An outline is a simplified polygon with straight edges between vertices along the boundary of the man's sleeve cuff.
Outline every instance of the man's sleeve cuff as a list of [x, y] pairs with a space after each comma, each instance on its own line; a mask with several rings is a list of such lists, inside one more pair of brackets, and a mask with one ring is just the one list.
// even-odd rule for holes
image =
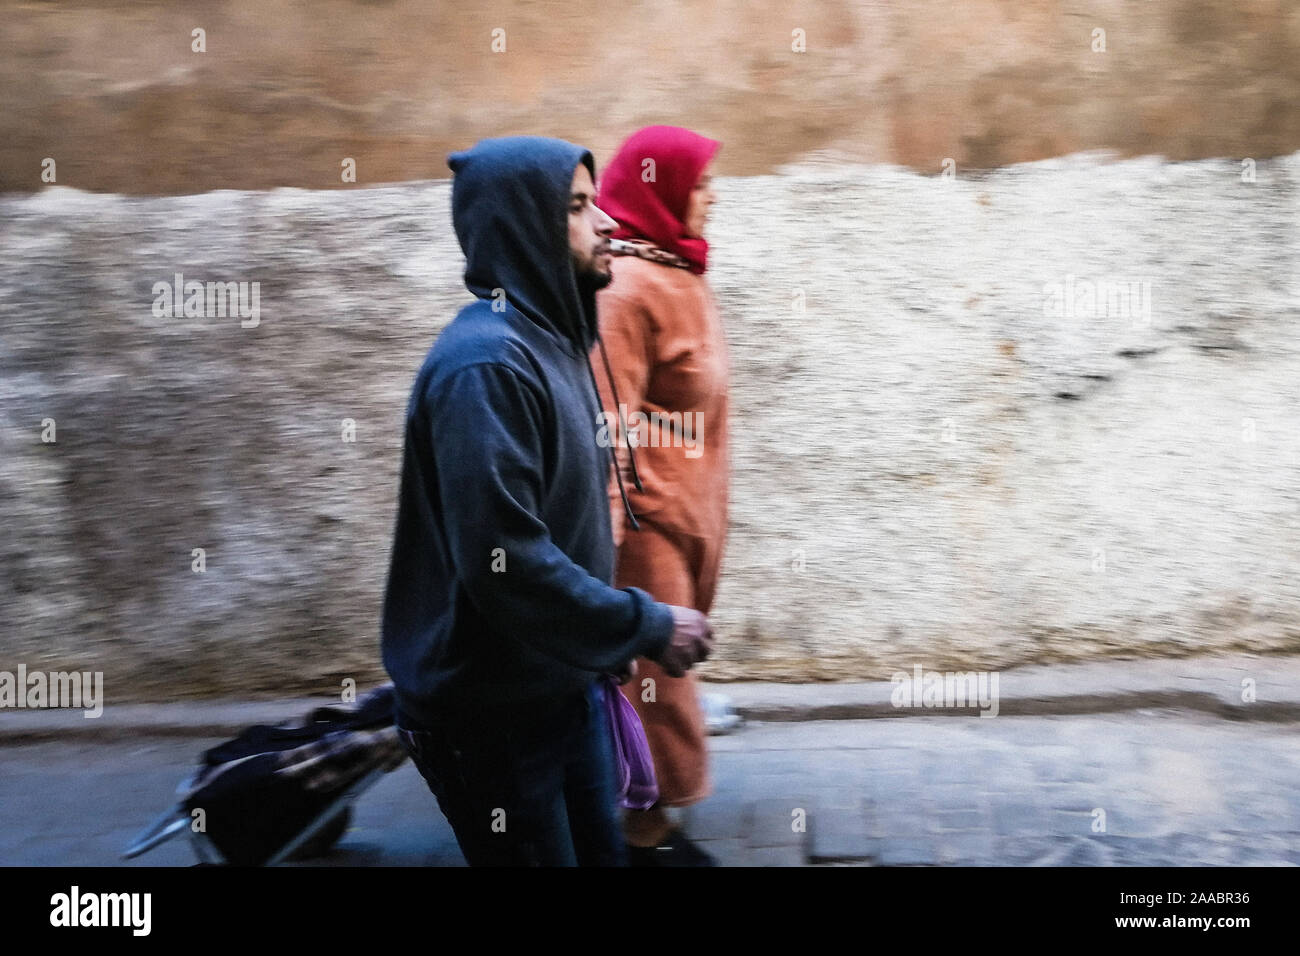
[[639, 588], [632, 587], [625, 589], [632, 594], [639, 606], [640, 616], [638, 631], [638, 655], [657, 661], [666, 650], [669, 644], [675, 627], [673, 615], [668, 605], [654, 601], [648, 593]]

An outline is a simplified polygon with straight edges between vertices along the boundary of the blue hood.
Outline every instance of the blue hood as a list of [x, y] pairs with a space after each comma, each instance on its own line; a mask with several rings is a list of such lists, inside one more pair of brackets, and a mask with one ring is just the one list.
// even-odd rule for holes
[[575, 277], [570, 251], [567, 216], [573, 175], [579, 163], [585, 164], [595, 180], [594, 160], [588, 150], [562, 140], [529, 136], [483, 139], [471, 149], [450, 155], [448, 162], [454, 173], [452, 196], [453, 226], [466, 259], [465, 284], [480, 299], [492, 301], [494, 289], [503, 289], [510, 306], [565, 343], [567, 351], [582, 354], [589, 352], [596, 338], [594, 292], [581, 292]]

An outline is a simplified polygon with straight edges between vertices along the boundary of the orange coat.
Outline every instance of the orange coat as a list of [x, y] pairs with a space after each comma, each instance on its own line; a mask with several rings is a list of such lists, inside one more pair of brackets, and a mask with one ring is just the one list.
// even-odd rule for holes
[[[616, 426], [607, 435], [616, 445], [625, 487], [641, 531], [630, 530], [616, 482], [611, 481], [610, 496], [615, 541], [618, 546], [615, 586], [642, 588], [659, 601], [695, 608], [708, 615], [714, 600], [726, 536], [729, 480], [728, 386], [729, 368], [725, 337], [716, 303], [704, 278], [685, 270], [626, 255], [612, 260], [613, 283], [597, 296], [599, 320], [622, 410], [618, 409], [602, 376], [598, 375], [607, 424], [625, 420], [644, 491], [635, 490], [628, 454]], [[621, 689], [641, 717], [653, 757], [663, 806], [686, 806], [711, 793], [706, 729], [693, 673], [674, 679], [652, 662], [640, 660], [638, 677]], [[593, 353], [592, 362], [599, 369], [602, 358]]]
[[[715, 300], [705, 279], [688, 271], [627, 255], [612, 260], [613, 283], [597, 295], [600, 331], [607, 350], [619, 398], [626, 411], [629, 438], [637, 442], [634, 457], [645, 490], [638, 493], [633, 486], [627, 451], [617, 443], [625, 486], [635, 514], [657, 526], [703, 540], [720, 556], [727, 535], [729, 470], [728, 393], [729, 366], [725, 334]], [[616, 545], [624, 541], [626, 519], [616, 483], [610, 483], [611, 510]], [[606, 416], [619, 414], [603, 377], [597, 375]], [[593, 364], [600, 369], [600, 354], [593, 354]]]

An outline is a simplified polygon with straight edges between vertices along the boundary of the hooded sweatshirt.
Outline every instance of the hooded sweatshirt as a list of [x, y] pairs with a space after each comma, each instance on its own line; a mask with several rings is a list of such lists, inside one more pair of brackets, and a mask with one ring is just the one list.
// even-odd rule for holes
[[416, 377], [407, 411], [398, 512], [382, 621], [382, 659], [395, 684], [399, 722], [430, 725], [448, 712], [581, 693], [601, 673], [617, 671], [635, 656], [660, 657], [674, 630], [671, 610], [638, 588], [612, 588], [615, 555], [606, 492], [610, 458], [597, 439], [601, 410], [587, 356], [596, 336], [593, 294], [579, 290], [570, 256], [567, 217], [573, 171], [583, 162], [595, 174], [591, 154], [573, 144], [535, 136], [484, 140], [468, 151], [451, 155], [453, 224], [466, 259], [465, 282], [478, 301], [464, 307], [436, 340]]

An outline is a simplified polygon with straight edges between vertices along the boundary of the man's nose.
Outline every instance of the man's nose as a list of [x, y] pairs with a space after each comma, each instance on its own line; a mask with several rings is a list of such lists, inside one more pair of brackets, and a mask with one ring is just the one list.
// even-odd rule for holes
[[618, 227], [618, 223], [602, 210], [600, 208], [593, 205], [592, 208], [597, 218], [596, 231], [599, 235], [608, 236], [612, 234]]

